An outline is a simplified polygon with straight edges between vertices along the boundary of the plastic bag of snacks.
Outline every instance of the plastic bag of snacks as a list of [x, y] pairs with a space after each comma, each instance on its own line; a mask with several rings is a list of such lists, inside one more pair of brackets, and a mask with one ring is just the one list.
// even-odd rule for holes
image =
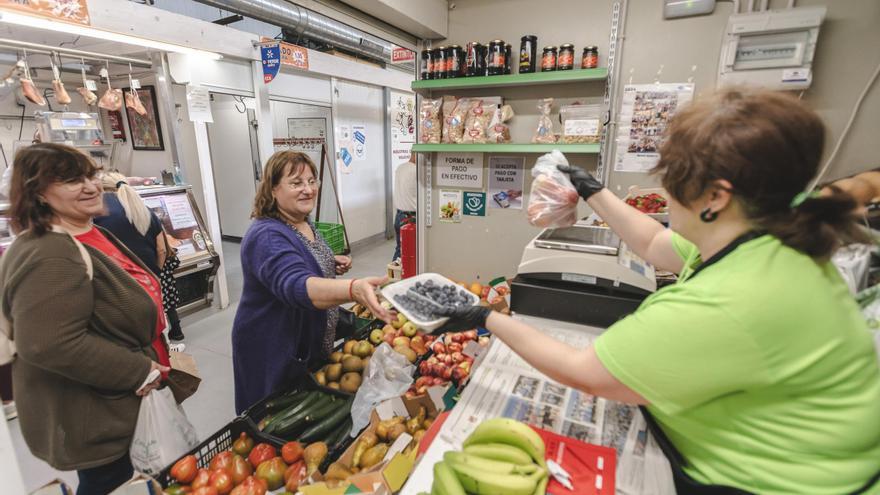
[[440, 114], [442, 100], [438, 99], [424, 99], [421, 103], [419, 115], [420, 135], [421, 143], [429, 143], [436, 144], [441, 142], [441, 134], [442, 130]]
[[551, 109], [552, 111], [553, 98], [546, 98], [539, 101], [538, 108], [541, 114], [539, 118], [537, 127], [532, 139], [532, 143], [556, 143], [556, 138], [553, 128], [553, 122], [550, 117]]
[[448, 97], [444, 97], [442, 109], [443, 113], [443, 126], [442, 143], [460, 143], [462, 142], [465, 125], [465, 118], [469, 103], [468, 99], [464, 98]]
[[467, 113], [462, 141], [464, 143], [487, 143], [487, 128], [494, 112], [498, 105], [485, 103], [483, 100], [475, 99], [470, 102]]
[[561, 106], [560, 113], [563, 130], [561, 140], [564, 143], [598, 143], [600, 139], [601, 127], [600, 117], [601, 111], [601, 106], [594, 104], [587, 105], [579, 104]]
[[561, 151], [555, 150], [539, 157], [532, 171], [533, 181], [527, 211], [529, 223], [537, 227], [566, 227], [577, 223], [577, 208], [579, 197], [577, 191], [571, 183], [567, 175], [558, 170], [557, 165], [569, 165]]
[[487, 142], [494, 143], [506, 143], [511, 142], [510, 130], [506, 122], [510, 120], [514, 115], [513, 108], [509, 105], [503, 105], [497, 107], [494, 111], [486, 132], [487, 136]]

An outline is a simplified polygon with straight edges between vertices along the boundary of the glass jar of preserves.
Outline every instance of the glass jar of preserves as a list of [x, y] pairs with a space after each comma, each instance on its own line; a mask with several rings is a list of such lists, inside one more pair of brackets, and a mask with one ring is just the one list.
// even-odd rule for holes
[[526, 35], [521, 38], [521, 43], [519, 63], [519, 73], [534, 73], [536, 69], [536, 47], [537, 37], [533, 35]]
[[487, 58], [487, 75], [503, 75], [505, 71], [506, 60], [505, 59], [505, 42], [502, 40], [494, 40], [489, 43]]
[[581, 69], [592, 69], [598, 67], [598, 48], [595, 46], [586, 46], [583, 51]]
[[455, 78], [460, 77], [463, 65], [463, 53], [461, 47], [458, 45], [451, 45], [447, 48], [446, 65], [447, 78]]
[[555, 71], [557, 64], [557, 47], [553, 46], [548, 46], [543, 49], [541, 64], [541, 68], [542, 72], [547, 71]]
[[562, 44], [559, 48], [557, 59], [557, 70], [561, 71], [564, 70], [572, 70], [574, 67], [574, 44]]
[[446, 79], [447, 53], [447, 46], [441, 46], [434, 50], [434, 62], [433, 79]]

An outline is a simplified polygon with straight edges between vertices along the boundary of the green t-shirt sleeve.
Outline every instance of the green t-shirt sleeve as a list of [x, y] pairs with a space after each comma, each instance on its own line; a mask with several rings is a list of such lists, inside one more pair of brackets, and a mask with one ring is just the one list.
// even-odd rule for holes
[[681, 259], [686, 262], [693, 259], [699, 255], [697, 246], [680, 235], [680, 234], [673, 232], [672, 237], [672, 242], [673, 248]]
[[734, 393], [764, 383], [762, 357], [758, 347], [726, 309], [691, 290], [669, 287], [656, 294], [638, 311], [613, 325], [595, 341], [595, 349], [600, 360], [609, 372], [664, 413], [673, 414], [698, 406], [720, 396]]

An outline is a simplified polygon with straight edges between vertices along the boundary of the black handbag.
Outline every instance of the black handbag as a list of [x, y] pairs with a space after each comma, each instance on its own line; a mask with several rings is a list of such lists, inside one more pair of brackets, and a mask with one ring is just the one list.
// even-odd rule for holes
[[174, 276], [174, 272], [180, 265], [180, 260], [177, 255], [177, 250], [169, 246], [167, 235], [163, 232], [163, 238], [166, 249], [166, 257], [163, 265], [160, 269], [159, 278], [162, 291], [163, 308], [167, 311], [176, 309], [180, 302], [179, 291]]

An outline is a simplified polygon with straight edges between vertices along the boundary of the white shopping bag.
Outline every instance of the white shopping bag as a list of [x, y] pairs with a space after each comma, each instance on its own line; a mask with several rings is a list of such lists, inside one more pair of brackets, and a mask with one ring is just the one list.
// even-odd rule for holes
[[170, 389], [166, 388], [154, 390], [145, 396], [141, 403], [134, 436], [130, 450], [132, 464], [135, 470], [151, 475], [157, 474], [184, 454], [198, 445], [199, 441], [194, 428], [187, 418], [183, 410], [176, 402]]

